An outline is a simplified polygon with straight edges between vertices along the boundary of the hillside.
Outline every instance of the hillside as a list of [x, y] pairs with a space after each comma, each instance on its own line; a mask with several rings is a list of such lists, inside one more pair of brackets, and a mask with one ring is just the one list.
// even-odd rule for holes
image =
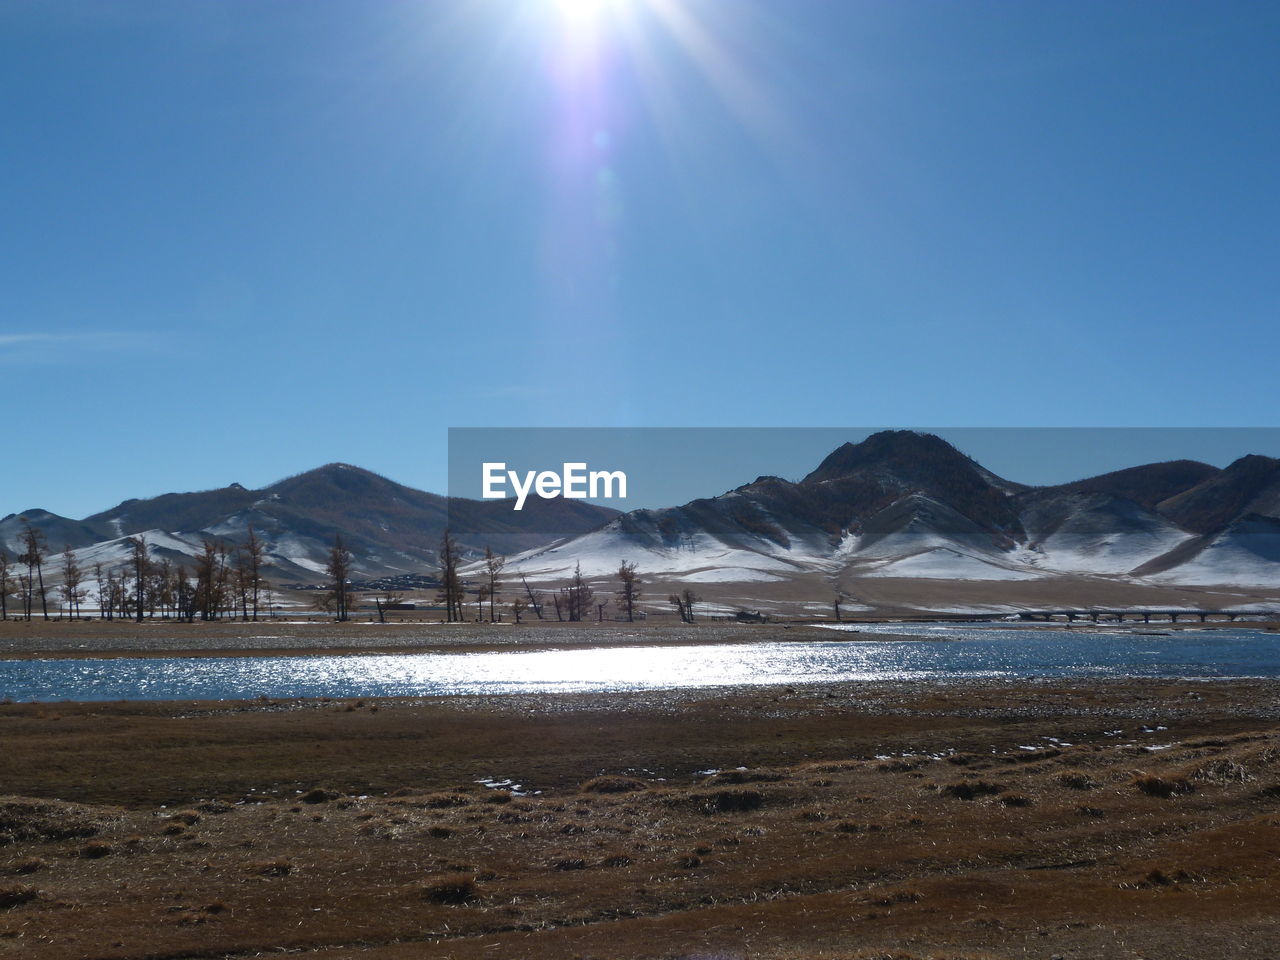
[[886, 431], [836, 449], [799, 482], [765, 476], [721, 495], [666, 509], [633, 511], [578, 537], [516, 557], [511, 566], [532, 578], [562, 578], [577, 562], [594, 577], [612, 573], [624, 559], [652, 577], [707, 583], [768, 583], [801, 576], [819, 576], [843, 589], [876, 577], [948, 581], [1024, 581], [1083, 576], [1138, 583], [1268, 586], [1280, 585], [1280, 460], [1247, 456], [1223, 469], [1188, 460], [1142, 465], [1057, 486], [1033, 488], [1001, 478], [938, 437], [906, 431]]
[[37, 508], [0, 519], [0, 543], [13, 555], [20, 553], [19, 537], [26, 520], [44, 533], [50, 552], [60, 552], [66, 544], [75, 549], [82, 566], [122, 564], [130, 551], [125, 538], [142, 534], [157, 558], [169, 557], [177, 563], [190, 559], [207, 539], [243, 542], [250, 527], [268, 544], [267, 555], [278, 579], [310, 582], [321, 572], [335, 533], [340, 533], [355, 557], [355, 572], [365, 577], [428, 572], [435, 567], [439, 539], [452, 514], [453, 525], [471, 532], [458, 538], [465, 553], [479, 555], [487, 545], [504, 554], [525, 550], [547, 543], [548, 513], [554, 513], [554, 528], [582, 533], [610, 520], [618, 512], [579, 501], [537, 501], [518, 514], [498, 502], [453, 499], [407, 487], [365, 469], [335, 462], [252, 491], [236, 483], [219, 489], [129, 500], [77, 522]]

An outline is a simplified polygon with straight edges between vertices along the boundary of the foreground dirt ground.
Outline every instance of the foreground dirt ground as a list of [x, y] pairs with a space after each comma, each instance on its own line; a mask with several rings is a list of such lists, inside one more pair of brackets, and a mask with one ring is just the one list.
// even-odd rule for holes
[[1044, 685], [847, 685], [650, 695], [236, 704], [0, 705], [0, 958], [126, 958], [259, 957], [282, 951], [318, 960], [419, 958], [901, 958], [1275, 957], [1280, 923], [1280, 686], [1270, 680], [1214, 683], [1102, 682]]

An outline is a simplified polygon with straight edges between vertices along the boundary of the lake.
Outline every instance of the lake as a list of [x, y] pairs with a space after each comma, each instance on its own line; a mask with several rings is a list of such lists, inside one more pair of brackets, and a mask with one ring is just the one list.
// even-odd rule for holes
[[1106, 631], [911, 624], [866, 627], [862, 630], [925, 638], [925, 642], [857, 640], [854, 633], [831, 632], [831, 639], [707, 645], [623, 646], [562, 650], [324, 656], [0, 660], [0, 697], [21, 701], [70, 701], [415, 696], [558, 692], [615, 692], [701, 687], [855, 681], [1132, 677], [1208, 678], [1280, 676], [1280, 634], [1247, 628], [1177, 631], [1161, 636]]

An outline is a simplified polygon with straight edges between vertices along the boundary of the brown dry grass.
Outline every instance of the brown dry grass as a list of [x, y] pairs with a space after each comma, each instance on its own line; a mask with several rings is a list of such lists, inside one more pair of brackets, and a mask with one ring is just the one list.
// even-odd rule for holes
[[[1280, 735], [1275, 683], [1085, 684], [1047, 688], [887, 686], [801, 692], [690, 693], [666, 700], [559, 698], [385, 704], [376, 715], [301, 705], [64, 705], [55, 722], [32, 706], [0, 707], [0, 780], [28, 797], [5, 797], [10, 836], [0, 849], [0, 956], [62, 960], [251, 955], [288, 949], [310, 960], [439, 958], [821, 960], [880, 957], [932, 958], [1270, 956], [1280, 873], [1280, 796], [1265, 794], [1276, 780]], [[1155, 715], [1171, 729], [1159, 735], [1170, 748], [1151, 752], [1141, 734], [1107, 737], [1117, 727], [1137, 731]], [[1138, 776], [1196, 787], [1164, 797], [1135, 787]], [[538, 793], [515, 797], [475, 781], [509, 776]], [[600, 792], [583, 787], [601, 777], [639, 783], [644, 789]], [[1046, 735], [1075, 746], [1023, 750]], [[107, 857], [85, 857], [89, 843], [110, 848]], [[301, 802], [314, 789], [324, 802]]]

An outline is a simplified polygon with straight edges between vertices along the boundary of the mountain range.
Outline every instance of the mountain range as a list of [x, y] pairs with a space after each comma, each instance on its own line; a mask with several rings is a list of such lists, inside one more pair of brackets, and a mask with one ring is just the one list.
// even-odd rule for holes
[[155, 556], [188, 561], [208, 538], [240, 543], [251, 525], [266, 544], [276, 583], [318, 581], [335, 532], [342, 532], [360, 577], [432, 573], [442, 531], [451, 518], [464, 553], [476, 557], [486, 545], [510, 557], [507, 570], [542, 582], [566, 577], [578, 563], [588, 576], [609, 577], [625, 559], [651, 578], [696, 583], [763, 584], [805, 576], [832, 580], [1027, 581], [1086, 576], [1142, 584], [1280, 586], [1280, 460], [1250, 454], [1223, 468], [1188, 460], [1154, 463], [1054, 486], [1032, 487], [999, 477], [937, 436], [909, 431], [885, 431], [836, 449], [798, 482], [767, 475], [725, 493], [673, 507], [620, 512], [581, 501], [531, 499], [520, 513], [502, 501], [459, 500], [416, 490], [360, 468], [336, 462], [252, 491], [238, 484], [212, 490], [133, 500], [77, 521], [34, 508], [0, 519], [0, 545], [16, 556], [25, 522], [42, 529], [52, 553], [70, 544], [84, 568], [122, 564], [130, 551], [126, 537], [142, 534]]
[[769, 582], [808, 572], [844, 577], [1006, 581], [1086, 575], [1175, 584], [1280, 585], [1280, 460], [1252, 454], [1221, 468], [1190, 460], [1148, 464], [1056, 486], [1030, 487], [997, 476], [935, 435], [887, 430], [837, 448], [799, 482], [766, 475], [719, 496], [660, 510], [636, 510], [611, 519], [602, 528], [514, 557], [508, 567], [532, 578], [562, 577], [578, 562], [590, 576], [612, 573], [623, 559], [636, 563], [641, 571], [693, 582]]
[[27, 522], [43, 532], [51, 554], [70, 544], [84, 570], [100, 563], [107, 569], [124, 563], [130, 554], [129, 537], [143, 535], [154, 558], [188, 563], [207, 539], [243, 543], [250, 526], [267, 545], [267, 557], [277, 582], [314, 582], [321, 577], [335, 533], [340, 533], [354, 556], [353, 572], [360, 577], [429, 573], [436, 565], [440, 538], [447, 524], [469, 532], [457, 538], [464, 554], [479, 555], [487, 545], [501, 553], [514, 553], [544, 544], [549, 538], [535, 530], [591, 531], [619, 512], [577, 500], [535, 500], [518, 514], [499, 501], [453, 499], [404, 486], [372, 472], [346, 464], [332, 463], [253, 491], [237, 483], [219, 489], [130, 500], [79, 521], [40, 509], [29, 509], [0, 519], [0, 545], [13, 556], [22, 552], [19, 539]]

